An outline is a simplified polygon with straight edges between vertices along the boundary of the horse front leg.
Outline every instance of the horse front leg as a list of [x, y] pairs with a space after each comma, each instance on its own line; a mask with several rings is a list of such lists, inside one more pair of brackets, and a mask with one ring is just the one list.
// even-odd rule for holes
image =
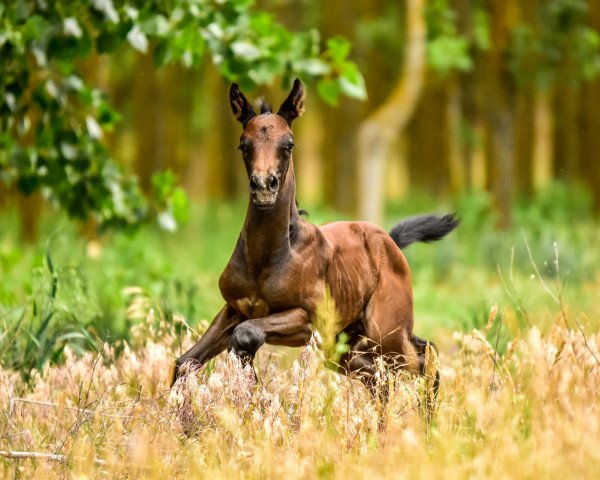
[[196, 365], [202, 365], [226, 349], [230, 344], [230, 340], [235, 329], [243, 321], [240, 316], [230, 305], [225, 305], [215, 318], [206, 331], [193, 347], [177, 359], [171, 369], [171, 385], [172, 387], [179, 375], [179, 371], [182, 364], [189, 360], [193, 361]]
[[242, 360], [246, 364], [251, 363], [258, 349], [266, 343], [276, 345], [299, 347], [308, 343], [312, 335], [312, 325], [305, 310], [298, 308], [292, 309], [255, 319], [250, 319], [241, 323], [234, 328], [231, 338], [230, 347]]

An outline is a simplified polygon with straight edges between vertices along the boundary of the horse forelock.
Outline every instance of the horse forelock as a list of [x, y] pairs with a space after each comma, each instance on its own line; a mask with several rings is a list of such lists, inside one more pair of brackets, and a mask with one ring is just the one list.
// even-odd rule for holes
[[260, 112], [260, 114], [271, 113], [273, 113], [272, 109], [272, 105], [267, 102], [266, 102], [264, 98], [260, 98], [258, 101], [258, 105], [257, 105]]

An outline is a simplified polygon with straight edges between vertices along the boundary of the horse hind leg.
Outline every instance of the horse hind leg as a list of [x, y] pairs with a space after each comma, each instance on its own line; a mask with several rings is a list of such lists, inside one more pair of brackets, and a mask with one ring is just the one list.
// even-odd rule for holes
[[386, 423], [386, 409], [389, 399], [388, 372], [377, 367], [376, 359], [381, 356], [375, 343], [366, 338], [362, 338], [353, 344], [348, 352], [339, 359], [340, 372], [348, 376], [361, 380], [369, 392], [372, 400], [376, 406], [379, 418], [378, 423], [378, 427], [380, 431], [384, 430]]
[[433, 342], [423, 339], [413, 334], [410, 340], [412, 344], [417, 352], [418, 356], [419, 373], [426, 378], [426, 385], [427, 407], [428, 412], [433, 412], [438, 395], [440, 383], [440, 374], [438, 364], [438, 348]]

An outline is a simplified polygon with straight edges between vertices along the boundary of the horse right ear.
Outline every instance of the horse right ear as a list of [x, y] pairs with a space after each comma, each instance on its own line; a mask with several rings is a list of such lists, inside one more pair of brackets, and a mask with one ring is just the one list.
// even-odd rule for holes
[[237, 84], [233, 83], [231, 86], [229, 94], [232, 111], [235, 118], [242, 123], [243, 127], [245, 128], [247, 124], [256, 114]]

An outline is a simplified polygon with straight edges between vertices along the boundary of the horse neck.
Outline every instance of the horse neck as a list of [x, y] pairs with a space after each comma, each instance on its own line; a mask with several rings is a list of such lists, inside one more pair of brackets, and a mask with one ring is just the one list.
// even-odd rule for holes
[[242, 233], [246, 249], [246, 256], [252, 266], [256, 268], [260, 268], [271, 264], [291, 250], [290, 239], [290, 231], [300, 220], [299, 214], [295, 200], [295, 179], [293, 165], [290, 164], [282, 186], [279, 192], [277, 201], [274, 207], [267, 211], [262, 211], [257, 208], [250, 199]]

